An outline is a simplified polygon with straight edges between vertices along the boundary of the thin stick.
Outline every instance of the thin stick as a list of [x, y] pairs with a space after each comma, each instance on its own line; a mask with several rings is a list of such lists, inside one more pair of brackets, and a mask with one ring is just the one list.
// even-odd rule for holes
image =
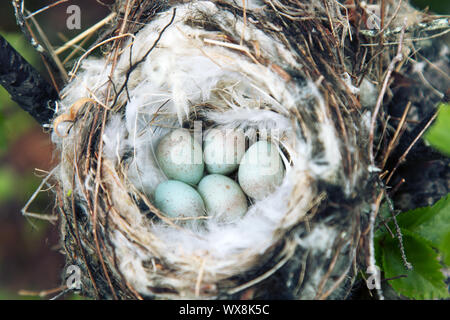
[[201, 284], [203, 278], [204, 270], [206, 262], [206, 259], [203, 259], [200, 267], [197, 279], [195, 286], [195, 296], [198, 297], [200, 296], [200, 292]]
[[54, 51], [56, 55], [58, 55], [65, 51], [69, 48], [76, 44], [92, 33], [93, 33], [102, 27], [116, 17], [117, 13], [113, 12], [102, 20], [97, 23], [71, 40], [67, 42], [62, 46]]
[[[434, 18], [436, 19], [428, 22], [420, 22], [411, 26], [405, 30], [407, 32], [422, 31], [433, 31], [445, 29], [447, 33], [450, 25], [448, 17], [444, 16], [433, 16], [432, 19]], [[386, 30], [383, 32], [385, 36], [389, 36], [401, 33], [403, 27], [395, 27], [394, 29]], [[379, 32], [376, 30], [360, 30], [360, 33], [365, 36], [372, 37], [378, 36]], [[438, 35], [438, 34], [431, 36], [433, 37]], [[414, 38], [417, 39], [422, 39], [420, 38]], [[409, 40], [414, 40], [412, 39], [406, 39]]]
[[[72, 192], [71, 199], [71, 203], [73, 215], [74, 225], [74, 231], [73, 236], [76, 241], [82, 257], [83, 261], [84, 262], [89, 276], [92, 284], [94, 288], [96, 297], [99, 298], [100, 296], [99, 290], [95, 279], [92, 272], [91, 268], [88, 263], [86, 256], [86, 251], [81, 242], [77, 219], [76, 215], [75, 200], [73, 193]], [[82, 192], [85, 198], [88, 205], [89, 210], [92, 211], [91, 206], [88, 195], [84, 187], [84, 186], [81, 182], [82, 180], [79, 171], [78, 163], [75, 159], [74, 164], [75, 172], [72, 177], [72, 185], [75, 186], [75, 178], [78, 178], [79, 184]], [[74, 154], [77, 154], [76, 145], [74, 145]], [[67, 217], [63, 209], [60, 210], [65, 214], [65, 218], [67, 221]]]
[[[22, 32], [26, 37], [29, 42], [32, 46], [40, 55], [46, 69], [51, 79], [54, 89], [59, 93], [59, 89], [56, 81], [52, 71], [52, 68], [57, 69], [58, 67], [52, 59], [48, 53], [42, 46], [34, 34], [33, 31], [27, 21], [25, 20], [24, 15], [25, 8], [24, 7], [24, 0], [13, 0], [12, 4], [13, 4], [15, 12], [16, 20]], [[45, 126], [51, 117], [46, 118], [46, 123], [41, 125]], [[49, 63], [53, 65], [50, 69]], [[11, 61], [15, 61], [12, 58]], [[54, 101], [58, 99], [54, 99]]]
[[259, 65], [260, 63], [250, 52], [250, 51], [248, 48], [241, 45], [234, 44], [216, 40], [210, 39], [205, 38], [204, 41], [206, 43], [225, 47], [243, 52], [252, 59], [255, 63]]
[[67, 73], [64, 67], [59, 58], [53, 49], [53, 48], [50, 42], [45, 33], [40, 27], [38, 23], [34, 17], [32, 15], [31, 20], [32, 22], [40, 36], [50, 56], [53, 60], [56, 65], [62, 76], [64, 81], [67, 81], [68, 77]]
[[[376, 217], [377, 217], [382, 199], [384, 194], [384, 190], [382, 190], [377, 197], [374, 205], [372, 205], [373, 209], [372, 209], [370, 214], [368, 227], [366, 229], [362, 234], [364, 236], [368, 234], [368, 247], [368, 257], [367, 255], [368, 263], [367, 261], [368, 267], [372, 270], [377, 270], [376, 265], [375, 253], [374, 242], [374, 233]], [[381, 289], [376, 289], [378, 296], [380, 300], [385, 300]]]
[[447, 78], [447, 81], [450, 81], [450, 77], [447, 73], [443, 71], [428, 59], [419, 52], [416, 52], [417, 55], [430, 65], [434, 70], [438, 72], [442, 75]]
[[56, 169], [55, 167], [42, 181], [38, 187], [30, 198], [25, 205], [21, 210], [22, 215], [49, 221], [55, 221], [59, 218], [56, 216], [27, 212], [28, 208], [31, 204], [36, 198], [37, 196], [41, 191], [43, 187], [54, 173]]
[[72, 289], [70, 288], [66, 288], [68, 289], [65, 289], [59, 293], [55, 296], [49, 299], [50, 300], [55, 300], [59, 298], [65, 294], [71, 291]]
[[[332, 272], [333, 271], [335, 266], [341, 250], [345, 243], [341, 242], [337, 244], [336, 248], [335, 253], [330, 263], [327, 271], [319, 283], [316, 295], [314, 299], [321, 299], [323, 289]], [[343, 275], [347, 275], [347, 272], [344, 272]]]
[[391, 172], [386, 181], [386, 184], [388, 184], [393, 175], [398, 168], [401, 163], [403, 163], [406, 157], [412, 148], [415, 144], [421, 137], [432, 123], [438, 115], [438, 111], [436, 111], [430, 119], [425, 126], [417, 136], [406, 150], [399, 159], [393, 170]]
[[382, 26], [382, 29], [378, 32], [377, 36], [383, 34], [384, 34], [385, 31], [390, 25], [393, 21], [397, 15], [402, 4], [402, 0], [400, 0], [392, 16], [389, 21], [388, 21], [386, 25]]
[[42, 214], [38, 213], [27, 212], [22, 214], [25, 215], [23, 216], [34, 218], [51, 222], [54, 222], [58, 220], [58, 217], [55, 215]]
[[296, 293], [296, 297], [299, 293], [300, 292], [302, 283], [303, 283], [306, 272], [306, 265], [310, 250], [307, 250], [303, 257], [302, 256], [302, 260], [300, 268], [301, 268], [298, 281], [294, 292]]
[[408, 101], [407, 105], [404, 111], [401, 119], [394, 134], [394, 136], [391, 140], [388, 146], [386, 153], [382, 162], [381, 168], [384, 168], [387, 161], [398, 140], [398, 138], [400, 134], [400, 132], [404, 125], [407, 116], [411, 106], [411, 101]]
[[60, 0], [52, 4], [46, 6], [32, 13], [25, 17], [25, 19], [28, 19], [44, 11], [60, 4], [69, 1], [67, 0]]
[[93, 34], [91, 34], [87, 36], [86, 37], [80, 44], [81, 45], [76, 45], [74, 49], [62, 62], [64, 66], [76, 53], [77, 53], [82, 50], [86, 51], [85, 50], [83, 47], [86, 43], [91, 38]]
[[295, 246], [292, 247], [294, 248], [291, 248], [289, 253], [281, 260], [271, 269], [265, 273], [244, 284], [234, 288], [228, 291], [228, 294], [234, 294], [238, 292], [248, 288], [266, 279], [276, 272], [278, 270], [291, 258], [295, 251]]
[[36, 51], [45, 56], [45, 50], [39, 43], [31, 32], [31, 30], [29, 29], [24, 17], [24, 0], [13, 0], [12, 3], [13, 7], [14, 7], [17, 24], [18, 24], [22, 32], [27, 38], [27, 39]]
[[85, 52], [80, 58], [77, 62], [77, 63], [74, 67], [74, 69], [68, 74], [72, 76], [71, 77], [69, 80], [69, 81], [73, 80], [74, 77], [80, 65], [82, 60], [94, 50], [99, 47], [111, 41], [121, 38], [129, 36], [133, 38], [135, 38], [136, 37], [132, 34], [128, 33], [124, 34], [121, 34], [117, 36], [109, 38], [99, 43], [92, 48]]
[[242, 0], [243, 10], [243, 27], [241, 35], [240, 44], [242, 47], [243, 43], [247, 22], [246, 3], [246, 0]]
[[58, 293], [67, 289], [67, 285], [63, 285], [65, 286], [57, 287], [57, 288], [40, 291], [39, 292], [28, 290], [19, 290], [18, 294], [21, 296], [37, 296], [43, 298], [49, 295], [53, 294]]
[[369, 137], [369, 153], [371, 164], [374, 165], [373, 146], [375, 126], [379, 111], [381, 107], [384, 96], [387, 89], [390, 78], [393, 71], [394, 71], [395, 65], [403, 59], [402, 49], [403, 47], [403, 41], [406, 25], [406, 19], [405, 19], [402, 31], [400, 35], [400, 43], [398, 47], [397, 53], [389, 65], [380, 93], [378, 97], [374, 112], [371, 119], [371, 123]]
[[[384, 28], [385, 12], [385, 8], [386, 4], [385, 0], [381, 0], [381, 4], [380, 17], [381, 15], [380, 24], [380, 28], [382, 29]], [[378, 67], [379, 77], [377, 78], [381, 79], [382, 72], [383, 68], [383, 57], [381, 54], [378, 61], [379, 63], [379, 69]], [[384, 41], [384, 32], [380, 32], [379, 35], [379, 45], [381, 48]]]
[[396, 234], [399, 241], [401, 255], [404, 265], [408, 270], [412, 270], [413, 268], [412, 264], [407, 261], [407, 259], [403, 243], [403, 237], [395, 215], [394, 212], [391, 212], [395, 227], [396, 231]]
[[[432, 35], [427, 37], [419, 38], [409, 38], [405, 39], [405, 41], [410, 42], [415, 42], [424, 41], [440, 37], [450, 32], [450, 28], [448, 29], [443, 31], [437, 34]], [[379, 46], [379, 44], [377, 42], [376, 44], [372, 43], [364, 43], [360, 45], [363, 47], [368, 47]], [[395, 45], [399, 45], [401, 43], [397, 42], [386, 42], [388, 43], [383, 43], [383, 46]]]
[[391, 196], [395, 194], [397, 192], [401, 185], [403, 185], [406, 181], [403, 177], [391, 190], [389, 193]]

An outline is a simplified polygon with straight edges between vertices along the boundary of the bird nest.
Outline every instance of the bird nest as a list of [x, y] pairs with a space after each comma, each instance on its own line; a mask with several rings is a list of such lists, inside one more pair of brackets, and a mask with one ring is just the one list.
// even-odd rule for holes
[[[387, 34], [369, 23], [373, 17], [369, 8], [332, 1], [134, 1], [119, 1], [114, 8], [117, 18], [109, 32], [76, 62], [58, 105], [52, 135], [60, 161], [53, 174], [57, 182], [57, 206], [61, 219], [61, 239], [68, 264], [81, 267], [81, 294], [94, 298], [213, 299], [311, 299], [344, 298], [349, 294], [359, 269], [373, 264], [373, 199], [377, 191], [373, 146], [378, 132], [376, 119], [384, 94], [384, 81], [407, 48], [402, 39], [413, 23], [425, 18], [403, 2], [390, 1], [384, 24], [392, 33]], [[191, 228], [168, 217], [155, 206], [153, 194], [157, 185], [166, 179], [155, 157], [155, 149], [162, 136], [177, 128], [206, 132], [212, 128], [242, 130], [249, 141], [265, 137], [276, 143], [286, 171], [282, 184], [263, 200], [249, 200], [248, 212], [236, 223], [224, 224], [206, 218], [202, 228]], [[378, 47], [379, 35], [384, 33], [387, 40], [399, 41], [400, 45]], [[103, 51], [101, 58], [90, 53], [99, 48]]]

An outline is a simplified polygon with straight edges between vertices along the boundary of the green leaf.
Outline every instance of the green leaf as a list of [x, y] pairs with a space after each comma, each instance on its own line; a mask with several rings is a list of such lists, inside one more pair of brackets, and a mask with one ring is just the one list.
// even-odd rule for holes
[[383, 239], [380, 243], [380, 247], [382, 251], [382, 260], [384, 273], [386, 278], [391, 278], [403, 275], [407, 277], [391, 280], [389, 280], [390, 285], [399, 293], [409, 298], [418, 299], [440, 299], [450, 297], [447, 286], [444, 281], [445, 277], [440, 270], [441, 266], [438, 261], [436, 252], [424, 241], [407, 230], [402, 230], [405, 251], [408, 261], [413, 265], [413, 270], [407, 270], [404, 265], [401, 256], [398, 240], [387, 235]]
[[439, 112], [436, 120], [434, 124], [428, 130], [425, 135], [425, 140], [432, 145], [432, 146], [448, 156], [450, 156], [450, 104], [442, 104], [439, 108]]
[[[386, 200], [385, 202], [382, 203], [379, 209], [378, 217], [383, 220], [386, 220], [392, 217], [391, 209], [390, 209], [389, 205]], [[384, 225], [380, 223], [380, 227], [375, 229], [375, 235], [374, 233], [375, 238], [379, 238], [384, 236], [386, 233], [386, 229]]]
[[444, 257], [450, 257], [450, 247], [449, 243], [450, 235], [450, 194], [447, 195], [438, 201], [431, 207], [425, 207], [401, 213], [397, 218], [400, 227], [407, 230], [415, 233], [431, 242], [434, 247], [440, 250]]
[[448, 266], [450, 266], [450, 232], [448, 232], [445, 237], [444, 237], [440, 247], [440, 249], [443, 255], [443, 259], [444, 263]]

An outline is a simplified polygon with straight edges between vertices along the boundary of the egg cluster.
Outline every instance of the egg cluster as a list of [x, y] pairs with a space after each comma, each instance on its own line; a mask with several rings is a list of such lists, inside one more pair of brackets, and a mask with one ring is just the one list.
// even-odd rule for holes
[[248, 209], [248, 198], [255, 200], [260, 200], [272, 193], [283, 180], [285, 169], [277, 148], [274, 144], [265, 140], [261, 140], [254, 143], [246, 150], [246, 139], [244, 133], [238, 130], [222, 130], [214, 129], [209, 131], [204, 138], [203, 146], [193, 138], [188, 129], [177, 129], [162, 137], [156, 149], [156, 158], [161, 169], [169, 180], [163, 182], [158, 185], [154, 194], [154, 200], [156, 207], [169, 217], [190, 223], [205, 215], [221, 223], [227, 223], [235, 221], [244, 216]]

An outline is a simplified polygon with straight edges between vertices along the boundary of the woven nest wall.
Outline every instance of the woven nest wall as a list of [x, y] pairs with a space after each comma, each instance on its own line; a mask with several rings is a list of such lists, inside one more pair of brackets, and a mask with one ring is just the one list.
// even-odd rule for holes
[[[75, 64], [70, 80], [63, 92], [53, 124], [53, 139], [61, 162], [53, 172], [57, 183], [57, 207], [61, 220], [61, 239], [68, 265], [78, 265], [82, 271], [82, 294], [93, 298], [118, 299], [152, 298], [157, 299], [332, 299], [349, 297], [359, 270], [374, 264], [373, 237], [374, 203], [379, 191], [376, 169], [377, 159], [373, 152], [380, 131], [376, 116], [382, 103], [383, 79], [409, 49], [403, 38], [414, 33], [411, 26], [428, 19], [404, 2], [389, 1], [384, 25], [395, 31], [385, 35], [385, 41], [400, 42], [400, 46], [377, 47], [380, 30], [366, 27], [371, 17], [368, 8], [334, 1], [288, 1], [202, 1], [121, 1], [112, 9], [118, 14], [115, 22], [94, 48], [102, 48], [103, 57], [89, 57], [89, 51]], [[166, 179], [153, 154], [162, 136], [177, 128], [198, 129], [198, 122], [203, 133], [212, 128], [241, 129], [249, 141], [259, 140], [264, 133], [278, 145], [285, 169], [284, 181], [266, 198], [256, 201], [249, 200], [249, 210], [242, 219], [232, 224], [221, 224], [206, 218], [202, 228], [190, 228], [168, 217], [154, 206], [153, 192], [158, 184]]]

